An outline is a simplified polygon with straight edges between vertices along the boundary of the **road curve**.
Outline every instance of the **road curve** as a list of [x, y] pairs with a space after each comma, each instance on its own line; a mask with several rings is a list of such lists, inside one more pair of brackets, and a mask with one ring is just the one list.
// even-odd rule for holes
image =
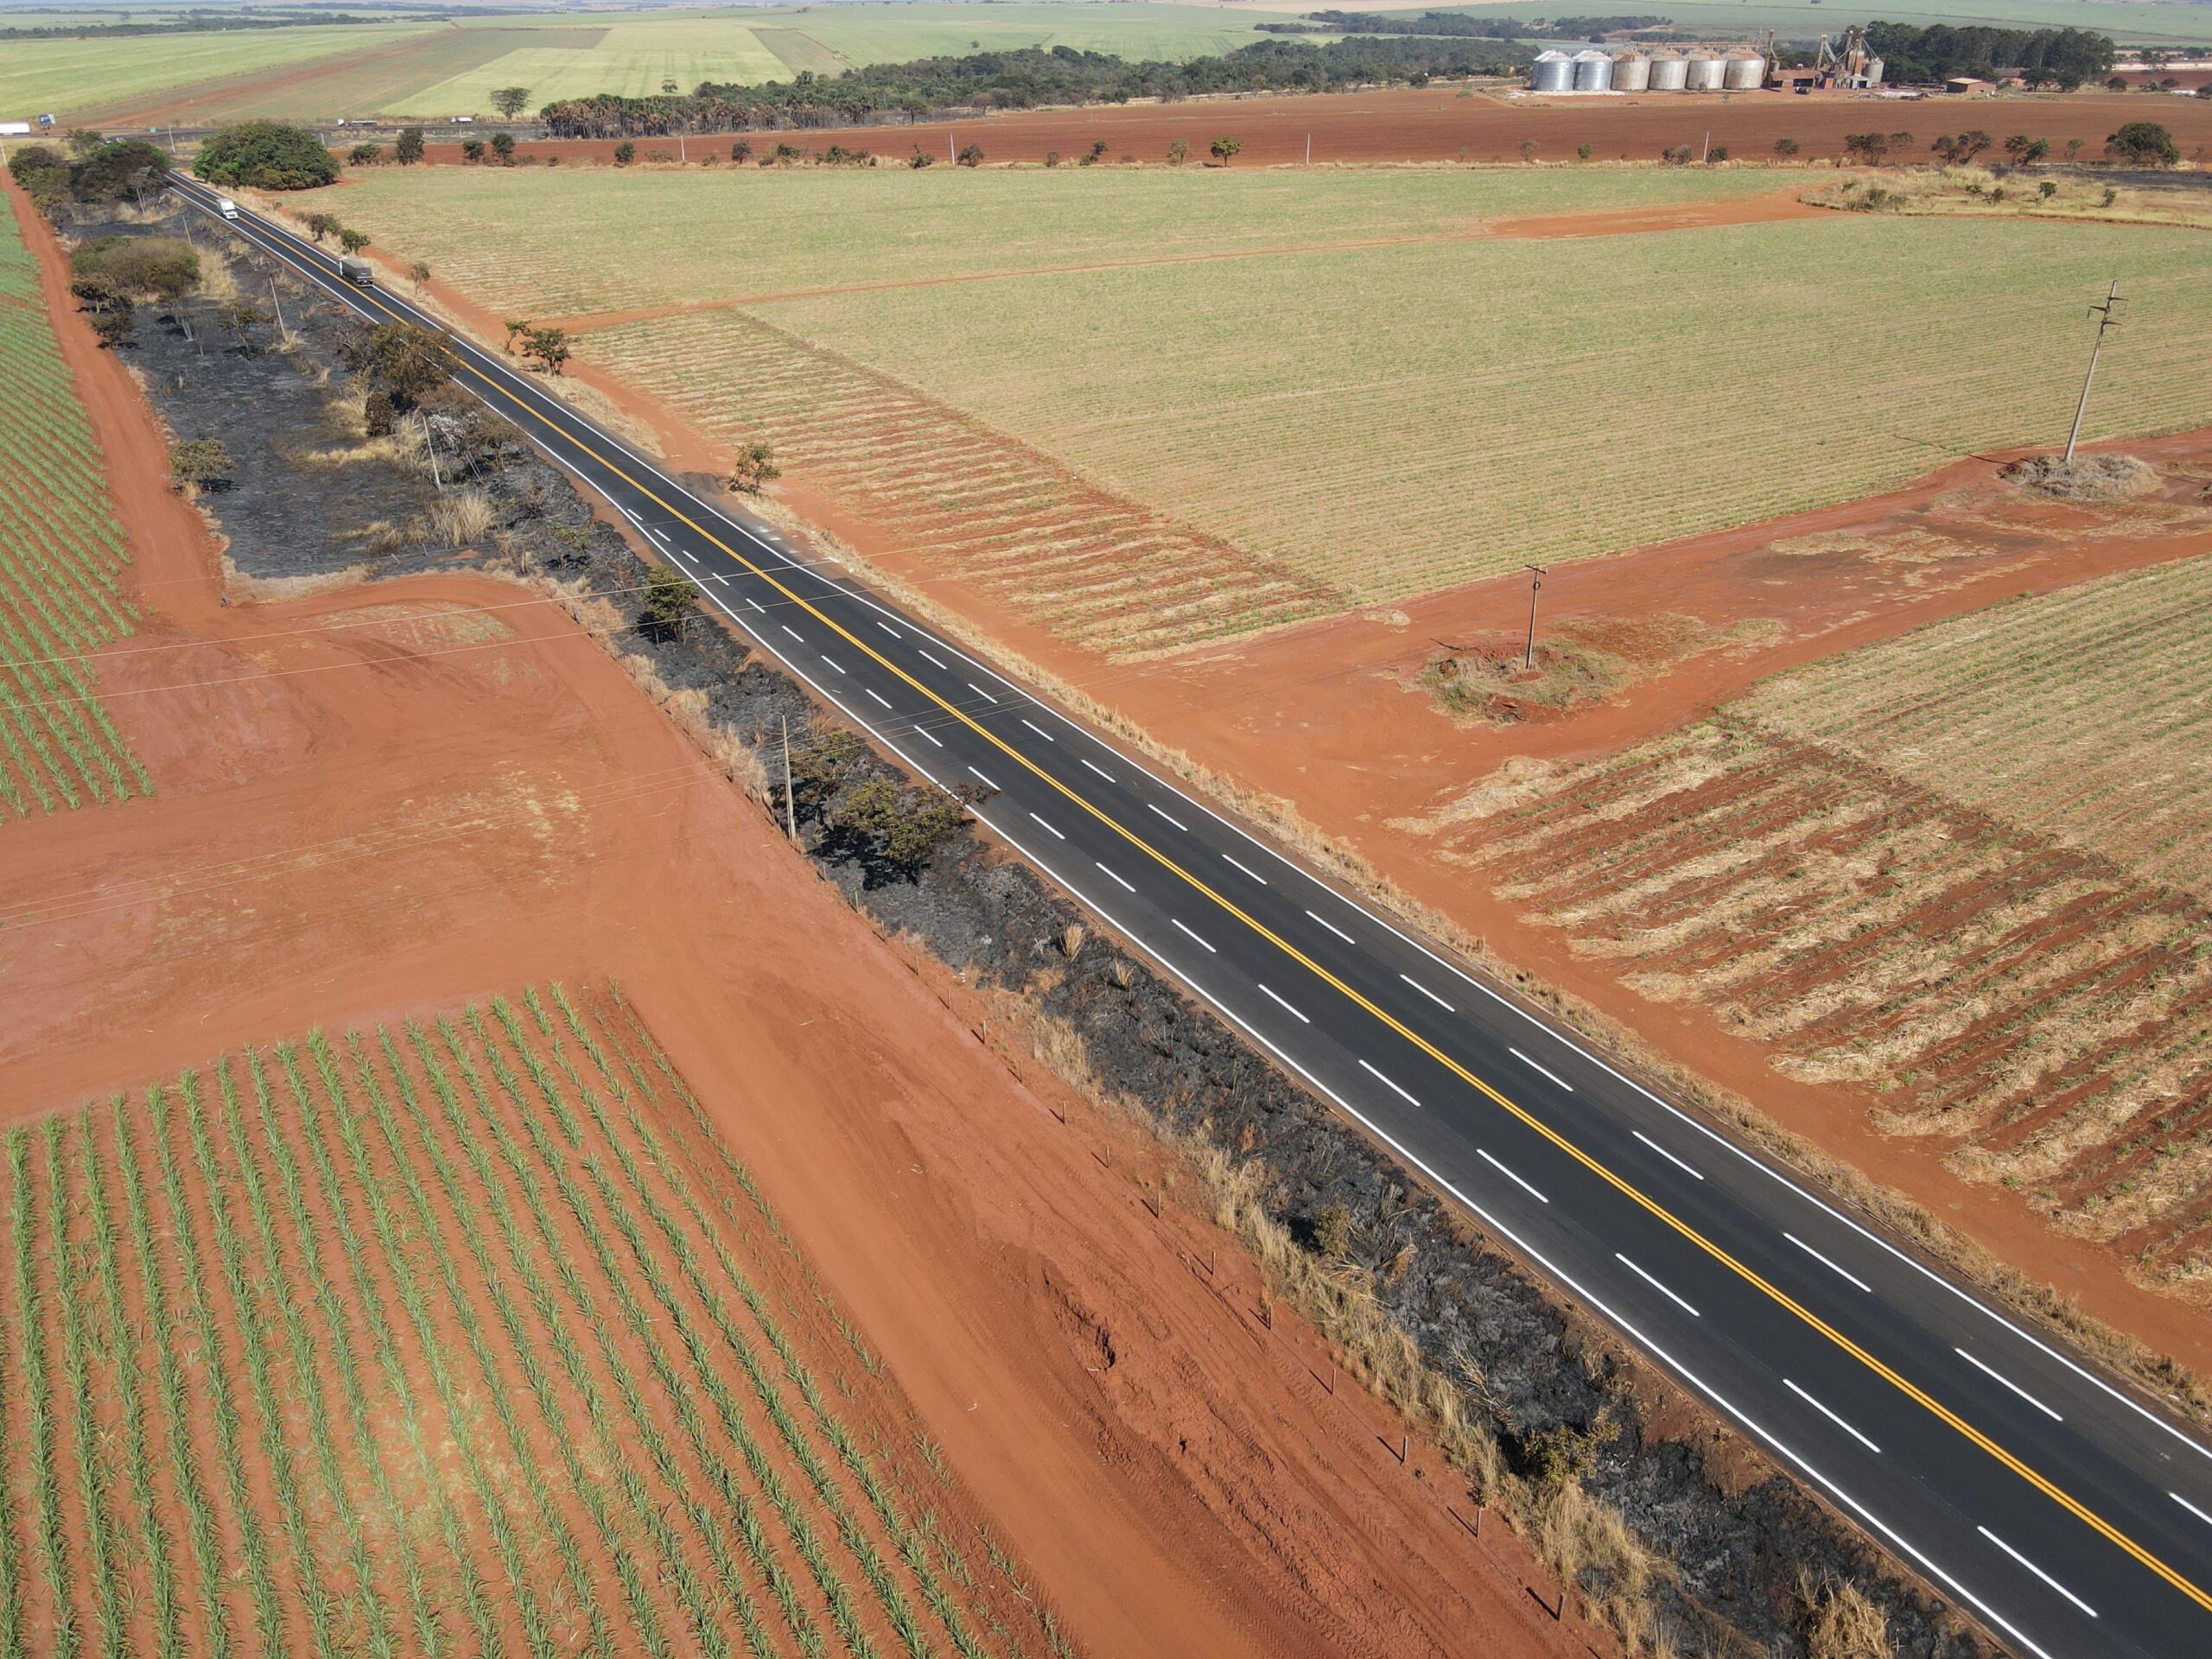
[[[499, 356], [455, 337], [456, 379], [629, 519], [721, 615], [920, 774], [945, 787], [981, 783], [985, 825], [1713, 1407], [1982, 1620], [2000, 1641], [2036, 1659], [2212, 1654], [2212, 1452], [2192, 1432], [1800, 1184], [1795, 1177], [1618, 1071], [1563, 1030], [1510, 1000], [898, 609], [698, 498]], [[232, 229], [365, 316], [443, 327], [391, 294], [340, 282], [330, 257], [270, 220], [244, 212]], [[175, 175], [178, 193], [213, 217], [214, 193]]]

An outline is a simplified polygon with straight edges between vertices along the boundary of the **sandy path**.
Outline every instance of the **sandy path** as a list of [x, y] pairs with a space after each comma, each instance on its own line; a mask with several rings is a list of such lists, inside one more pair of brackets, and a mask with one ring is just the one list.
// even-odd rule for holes
[[[994, 1522], [1090, 1652], [1279, 1655], [1455, 1652], [1478, 1629], [1486, 1651], [1520, 1656], [1580, 1651], [1578, 1626], [1551, 1624], [1522, 1589], [1527, 1557], [1498, 1527], [1476, 1541], [1446, 1508], [1457, 1488], [1418, 1443], [1408, 1468], [1382, 1449], [1391, 1424], [1356, 1392], [1324, 1389], [1322, 1350], [1286, 1317], [1261, 1328], [1235, 1245], [1174, 1205], [1156, 1222], [1130, 1187], [1146, 1150], [1060, 1096], [969, 991], [873, 935], [573, 626], [485, 577], [423, 577], [283, 605], [218, 604], [205, 525], [134, 459], [160, 453], [151, 413], [121, 368], [72, 320], [64, 345], [113, 468], [118, 509], [133, 537], [147, 624], [101, 664], [102, 693], [158, 782], [153, 799], [8, 826], [0, 871], [0, 1098], [19, 1113], [145, 1084], [239, 1044], [448, 1007], [535, 979], [619, 979], [861, 1325]], [[472, 647], [450, 621], [336, 628], [364, 607], [492, 607], [512, 637]], [[1097, 1332], [1110, 1332], [1116, 1362], [1101, 1375]], [[1223, 1265], [1219, 1283], [1193, 1266], [1202, 1249]], [[60, 276], [50, 244], [35, 232], [50, 284]]]

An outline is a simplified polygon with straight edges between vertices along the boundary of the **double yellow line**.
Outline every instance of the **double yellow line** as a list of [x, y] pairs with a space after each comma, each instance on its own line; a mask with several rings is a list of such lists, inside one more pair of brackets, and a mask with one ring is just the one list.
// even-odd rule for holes
[[[708, 541], [858, 652], [948, 715], [1288, 957], [1774, 1302], [2206, 1611], [2212, 1613], [2212, 1595], [2063, 1489], [1646, 1193], [1525, 1109], [1117, 820], [797, 594], [751, 559], [482, 371], [454, 351], [457, 365]], [[371, 289], [361, 292], [396, 321], [412, 321]]]

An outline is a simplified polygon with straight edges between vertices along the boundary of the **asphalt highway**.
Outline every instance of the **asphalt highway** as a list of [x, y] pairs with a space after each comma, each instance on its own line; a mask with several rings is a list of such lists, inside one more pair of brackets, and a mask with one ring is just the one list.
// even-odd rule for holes
[[[979, 783], [991, 792], [976, 813], [988, 829], [1503, 1239], [2024, 1656], [2212, 1655], [2212, 1457], [2201, 1437], [1800, 1184], [1795, 1177], [1611, 1067], [1566, 1031], [1490, 987], [851, 580], [698, 498], [503, 357], [455, 337], [456, 378], [628, 519], [721, 615], [920, 774], [945, 787]], [[230, 227], [365, 316], [442, 327], [391, 292], [340, 282], [328, 254], [250, 213]], [[213, 216], [213, 193], [179, 176], [175, 188]]]

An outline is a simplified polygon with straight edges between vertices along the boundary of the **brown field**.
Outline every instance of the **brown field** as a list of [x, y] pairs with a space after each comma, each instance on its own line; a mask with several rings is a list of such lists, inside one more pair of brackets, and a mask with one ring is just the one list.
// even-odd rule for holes
[[[836, 143], [900, 160], [918, 143], [941, 153], [947, 139], [980, 143], [990, 162], [1041, 163], [1051, 150], [1071, 161], [1103, 138], [1110, 160], [1162, 163], [1178, 137], [1202, 157], [1215, 137], [1230, 133], [1243, 143], [1235, 167], [1292, 165], [1311, 159], [1314, 165], [1516, 161], [1523, 140], [1535, 139], [1538, 162], [1573, 162], [1579, 144], [1591, 143], [1596, 160], [1655, 160], [1663, 149], [1686, 144], [1701, 151], [1707, 136], [1739, 159], [1770, 159], [1777, 139], [1795, 138], [1808, 159], [1840, 156], [1846, 134], [1876, 128], [1914, 132], [1917, 143], [1899, 156], [1926, 162], [1936, 136], [1978, 126], [2000, 140], [2018, 131], [2050, 139], [2055, 153], [2078, 137], [2094, 159], [2108, 135], [2126, 121], [2152, 118], [2169, 126], [2185, 156], [2202, 160], [2212, 140], [2212, 101], [2095, 93], [2017, 95], [2000, 99], [1896, 102], [1852, 96], [1770, 93], [1550, 100], [1430, 88], [1320, 95], [1262, 95], [1156, 105], [1000, 113], [961, 123], [814, 130], [777, 136], [820, 149]], [[610, 162], [613, 142], [569, 141], [520, 145], [524, 156]], [[695, 158], [728, 148], [703, 137], [690, 142]], [[459, 160], [458, 146], [431, 145], [431, 159]]]
[[[150, 1564], [158, 1546], [183, 1591], [219, 1580], [237, 1652], [355, 1651], [371, 1581], [398, 1652], [431, 1651], [416, 1611], [459, 1605], [440, 1651], [488, 1618], [499, 1651], [526, 1651], [541, 1613], [550, 1648], [652, 1606], [677, 1651], [694, 1645], [693, 1596], [721, 1599], [710, 1537], [744, 1542], [677, 1396], [740, 1486], [756, 1477], [679, 1336], [677, 1309], [711, 1356], [725, 1338], [644, 1200], [632, 1209], [668, 1288], [638, 1269], [647, 1344], [614, 1285], [632, 1246], [612, 1220], [613, 1270], [593, 1249], [560, 1179], [594, 1216], [631, 1187], [624, 1147], [715, 1285], [715, 1236], [791, 1317], [795, 1349], [873, 1466], [899, 1471], [901, 1519], [935, 1506], [975, 1585], [930, 1553], [951, 1610], [983, 1649], [1051, 1650], [1029, 1609], [1049, 1606], [1075, 1650], [1267, 1655], [1456, 1651], [1470, 1628], [1509, 1655], [1563, 1654], [1583, 1628], [1551, 1625], [1521, 1586], [1548, 1581], [1502, 1529], [1476, 1542], [1448, 1512], [1441, 1458], [1416, 1435], [1409, 1469], [1379, 1451], [1395, 1421], [1360, 1391], [1325, 1389], [1326, 1350], [1285, 1313], [1257, 1322], [1258, 1272], [1209, 1218], [1173, 1203], [1155, 1220], [1129, 1183], [1159, 1179], [1158, 1151], [1072, 1100], [967, 986], [868, 930], [583, 631], [533, 593], [481, 576], [419, 577], [290, 601], [218, 602], [219, 565], [206, 524], [144, 466], [111, 470], [143, 620], [132, 639], [99, 656], [100, 694], [162, 792], [105, 811], [0, 826], [0, 1084], [30, 1197], [8, 1200], [13, 1264], [31, 1266], [31, 1306], [5, 1286], [7, 1438], [50, 1452], [56, 1499], [12, 1456], [4, 1535], [31, 1651], [48, 1651], [48, 1550], [67, 1560], [82, 1641], [162, 1651]], [[939, 1652], [961, 1648], [898, 1540], [779, 1357], [760, 1363], [854, 1520], [849, 1538], [740, 1362], [714, 1367], [845, 1590], [869, 1651], [907, 1650], [898, 1617], [863, 1565], [870, 1552]], [[152, 1224], [171, 1203], [156, 1154], [175, 1148], [194, 1238], [219, 1278], [226, 1215], [239, 1275], [209, 1289], [213, 1337], [184, 1372], [186, 1421], [208, 1423], [213, 1378], [239, 1376], [241, 1502], [232, 1499], [219, 1441], [152, 1433], [170, 1409], [123, 1178], [127, 1135]], [[603, 1313], [674, 1464], [597, 1441], [579, 1383], [505, 1252], [496, 1179], [531, 1261], [552, 1255], [521, 1197], [527, 1179], [552, 1205], [561, 1253]], [[653, 1046], [611, 1001], [598, 1005], [645, 1072], [611, 1065], [677, 1173], [666, 1176], [549, 992], [539, 999], [576, 1077], [562, 1068], [526, 1001], [510, 1008], [591, 1156], [570, 1156], [566, 1129], [489, 998], [550, 980], [619, 985]], [[67, 320], [61, 344], [108, 454], [159, 454], [152, 414], [120, 364]], [[594, 1491], [697, 1573], [695, 1586], [640, 1548], [633, 1590], [589, 1511]], [[353, 1276], [316, 1151], [316, 1129], [342, 1179], [358, 1128], [378, 1180], [340, 1184], [378, 1298]], [[410, 1398], [434, 1467], [425, 1475], [400, 1410], [363, 1443], [334, 1335], [344, 1330], [366, 1403]], [[819, 1574], [794, 1544], [784, 1557], [792, 1597], [825, 1646], [853, 1650]], [[106, 1200], [135, 1343], [111, 1341], [95, 1193]], [[79, 1416], [30, 1434], [33, 1379], [14, 1337], [41, 1332], [39, 1388]], [[183, 1454], [217, 1496], [200, 1557], [174, 1466]], [[780, 1216], [796, 1258], [709, 1154], [709, 1128]], [[367, 1092], [372, 1077], [405, 1137], [404, 1073], [429, 1126], [397, 1154]], [[273, 1415], [245, 1365], [246, 1308], [272, 1349]], [[191, 1066], [214, 1157], [199, 1185], [182, 1071]], [[451, 1310], [434, 1240], [446, 1239], [484, 1353]], [[886, 1374], [880, 1384], [810, 1289], [802, 1259]], [[561, 1314], [589, 1378], [612, 1377], [594, 1330]], [[13, 1231], [62, 1216], [71, 1244], [56, 1261]], [[403, 1259], [423, 1274], [429, 1342], [392, 1276]], [[767, 1577], [740, 1571], [765, 1627], [788, 1616]], [[138, 1484], [124, 1364], [146, 1415], [147, 1484]], [[397, 1256], [377, 1237], [372, 1193], [397, 1209]], [[41, 234], [44, 291], [60, 310], [63, 270]], [[275, 1588], [264, 1598], [246, 1553], [256, 1529]], [[498, 1272], [518, 1322], [475, 1293]], [[310, 1041], [259, 1046], [321, 1027], [337, 1084]], [[69, 1370], [70, 1319], [83, 1317], [84, 1376]], [[753, 1509], [772, 1539], [792, 1526], [772, 1500]], [[314, 1401], [322, 1401], [335, 1468], [317, 1451]], [[455, 1090], [450, 1114], [410, 1020]], [[109, 1608], [97, 1562], [133, 1586]], [[197, 1652], [200, 1597], [176, 1614]], [[366, 1329], [389, 1320], [396, 1374]], [[600, 1395], [620, 1425], [633, 1409], [613, 1386]], [[1217, 1252], [1218, 1285], [1189, 1266]]]

